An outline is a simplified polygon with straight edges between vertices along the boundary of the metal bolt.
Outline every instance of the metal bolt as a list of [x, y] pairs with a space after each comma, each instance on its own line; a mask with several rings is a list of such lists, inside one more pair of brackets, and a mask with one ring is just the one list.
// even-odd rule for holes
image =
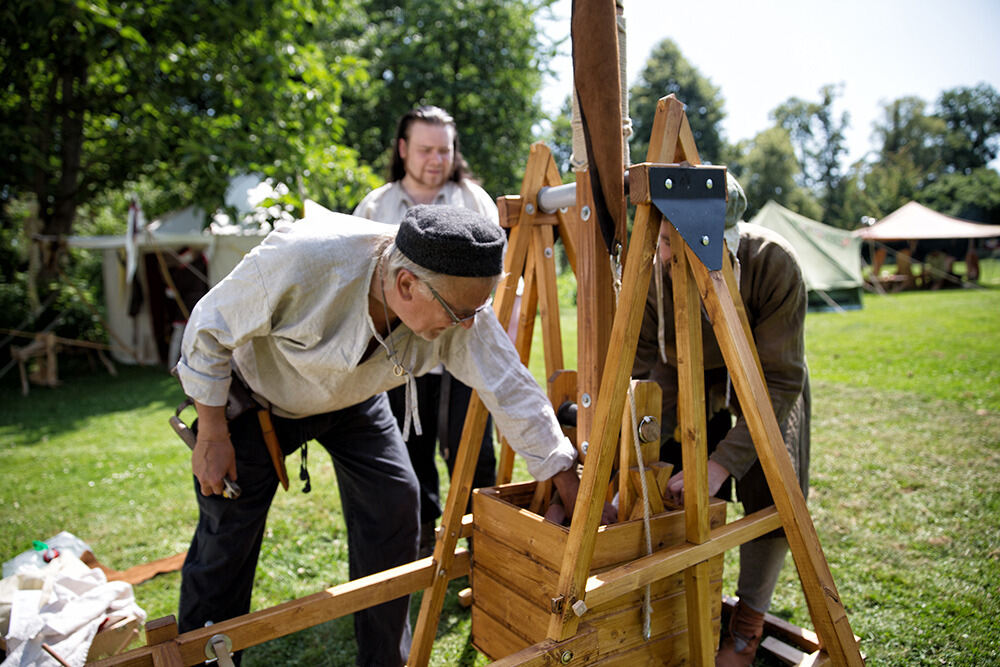
[[583, 206], [581, 209], [581, 217], [583, 221], [588, 221], [591, 215], [591, 210], [589, 206]]
[[659, 441], [660, 435], [660, 426], [658, 421], [652, 416], [645, 416], [640, 422], [638, 428], [639, 438], [641, 442], [646, 443]]
[[573, 659], [573, 655], [572, 651], [567, 650], [563, 651], [560, 657], [561, 664], [567, 664]]
[[580, 446], [582, 452], [585, 456], [587, 454], [589, 447], [589, 441], [583, 441]]
[[551, 247], [546, 247], [544, 251], [544, 254], [546, 258], [551, 259], [553, 256], [553, 251]]
[[706, 180], [706, 188], [710, 190], [713, 188], [713, 180], [710, 178]]
[[580, 404], [581, 402], [582, 407], [586, 408], [590, 407], [592, 401], [591, 396], [587, 393], [582, 394]]
[[217, 651], [216, 644], [221, 651], [223, 648], [226, 654], [231, 653], [233, 644], [231, 638], [224, 634], [217, 634], [212, 636], [206, 644], [204, 650], [206, 658], [213, 659], [220, 659], [219, 651]]
[[668, 178], [667, 178], [664, 183], [665, 188], [669, 190], [672, 189], [673, 185], [672, 179]]
[[528, 215], [532, 215], [535, 211], [535, 206], [531, 203], [527, 203], [525, 206], [525, 211]]
[[443, 577], [446, 576], [446, 572], [444, 568], [442, 568], [438, 570], [438, 575], [439, 577]]
[[701, 243], [703, 246], [707, 246], [710, 244], [710, 240], [709, 236], [705, 235], [701, 237]]

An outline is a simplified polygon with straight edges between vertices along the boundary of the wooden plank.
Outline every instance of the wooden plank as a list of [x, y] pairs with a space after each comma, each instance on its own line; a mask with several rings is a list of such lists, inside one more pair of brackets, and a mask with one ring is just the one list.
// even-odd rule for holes
[[694, 265], [694, 254], [688, 249], [696, 280], [729, 371], [770, 489], [782, 521], [816, 630], [823, 644], [836, 664], [861, 666], [863, 662], [848, 619], [831, 574], [780, 432], [763, 379], [757, 368], [749, 342], [746, 338], [722, 271], [709, 272], [701, 263]]
[[[250, 647], [410, 594], [428, 586], [435, 577], [439, 568], [430, 557], [338, 585], [312, 595], [184, 633], [171, 640], [178, 646], [185, 666], [204, 662], [204, 647], [212, 635], [221, 633], [231, 637], [234, 651]], [[92, 667], [149, 667], [152, 663], [153, 650], [165, 644], [137, 648], [123, 654], [92, 663]], [[457, 549], [451, 562], [451, 567], [441, 578], [453, 579], [469, 573], [470, 556], [466, 549]]]
[[722, 554], [727, 550], [773, 530], [781, 525], [781, 520], [773, 507], [752, 514], [713, 530], [708, 541], [699, 545], [683, 544], [658, 551], [651, 555], [640, 558], [598, 575], [591, 576], [586, 584], [585, 600], [588, 607], [595, 607], [630, 591], [708, 559]]
[[656, 665], [660, 667], [679, 667], [689, 664], [687, 649], [687, 631], [683, 631], [662, 637], [631, 650], [604, 657], [595, 663], [595, 667], [635, 667], [639, 665]]
[[546, 377], [551, 377], [556, 371], [565, 367], [563, 357], [555, 263], [554, 240], [552, 226], [535, 226], [532, 232], [532, 259], [535, 269], [539, 309], [542, 326], [543, 347], [546, 372]]
[[471, 610], [472, 642], [476, 649], [492, 660], [498, 659], [518, 652], [532, 645], [531, 641], [521, 636], [518, 631], [492, 617], [480, 607], [474, 605]]
[[[644, 623], [641, 605], [634, 605], [598, 620], [587, 618], [587, 623], [598, 631], [599, 657], [605, 657], [630, 650], [645, 643], [646, 639], [643, 635]], [[668, 636], [684, 630], [687, 619], [687, 613], [684, 593], [679, 593], [651, 601], [652, 611], [650, 618], [650, 640], [663, 636]], [[721, 593], [721, 580], [716, 582]], [[716, 616], [716, 628], [720, 617]]]
[[759, 648], [770, 653], [787, 665], [799, 665], [807, 658], [808, 654], [783, 642], [775, 637], [767, 636], [760, 643]]
[[633, 231], [635, 246], [625, 267], [622, 296], [616, 313], [602, 381], [594, 417], [590, 451], [598, 453], [596, 464], [585, 465], [565, 556], [560, 571], [564, 574], [560, 584], [560, 592], [568, 603], [560, 614], [552, 614], [548, 638], [559, 641], [575, 634], [577, 619], [569, 607], [584, 590], [593, 552], [619, 433], [620, 421], [636, 347], [646, 293], [651, 273], [651, 261], [658, 231], [650, 222], [649, 206], [639, 207]]
[[721, 604], [721, 590], [712, 590], [710, 586], [708, 562], [703, 561], [687, 568], [684, 572], [686, 594], [685, 599], [687, 611], [687, 628], [689, 639], [689, 649], [692, 665], [709, 665], [713, 663], [718, 639], [718, 620], [713, 621], [713, 612], [716, 604]]
[[503, 580], [512, 594], [518, 595], [535, 604], [540, 609], [547, 612], [551, 606], [551, 599], [557, 595], [558, 572], [548, 567], [532, 556], [494, 539], [489, 535], [477, 531], [475, 535], [476, 545], [476, 552], [472, 569], [472, 583], [474, 590], [474, 599], [477, 603], [481, 597], [478, 585], [481, 577]]
[[148, 621], [145, 625], [146, 641], [147, 645], [153, 645], [169, 641], [177, 637], [179, 633], [175, 615], [169, 615]]
[[[576, 171], [576, 212], [580, 219], [577, 235], [574, 239], [578, 257], [577, 274], [577, 311], [578, 331], [588, 333], [578, 336], [577, 366], [579, 374], [578, 419], [578, 450], [582, 460], [586, 459], [584, 443], [590, 443], [596, 402], [611, 338], [611, 325], [614, 315], [614, 290], [607, 250], [597, 223], [588, 170]], [[584, 400], [584, 395], [589, 396], [589, 401]]]
[[152, 665], [155, 667], [182, 667], [186, 664], [177, 645], [173, 641], [155, 645], [151, 653]]
[[[670, 224], [671, 266], [677, 358], [678, 419], [681, 429], [684, 482], [684, 505], [687, 541], [693, 544], [704, 544], [709, 538], [708, 503], [706, 410], [700, 300], [685, 251], [686, 243], [674, 226]], [[711, 603], [704, 562], [693, 565], [685, 571], [687, 595], [689, 655], [694, 665], [709, 665], [714, 655], [718, 637], [711, 632]]]
[[[538, 596], [536, 592], [533, 600], [529, 600], [511, 589], [500, 575], [493, 575], [480, 568], [474, 568], [474, 579], [473, 584], [475, 595], [474, 606], [522, 637], [528, 640], [527, 644], [533, 644], [545, 639], [545, 631], [549, 608], [538, 605]], [[473, 626], [473, 634], [478, 636], [479, 630]]]
[[560, 642], [546, 640], [505, 657], [492, 663], [492, 667], [554, 667], [566, 665], [573, 667], [580, 667], [593, 664], [597, 656], [597, 635], [593, 630], [583, 626], [580, 632], [570, 639]]

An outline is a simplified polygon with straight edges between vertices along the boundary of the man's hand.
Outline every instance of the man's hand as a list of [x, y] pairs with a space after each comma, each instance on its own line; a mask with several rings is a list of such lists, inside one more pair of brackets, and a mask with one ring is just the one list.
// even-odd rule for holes
[[[729, 471], [721, 465], [710, 459], [707, 461], [708, 494], [710, 497], [715, 495], [719, 490], [721, 486], [730, 475]], [[684, 499], [684, 471], [682, 470], [670, 478], [667, 484], [666, 495], [668, 499], [676, 505], [683, 505]]]
[[[578, 493], [580, 481], [574, 469], [570, 469], [556, 474], [552, 479], [553, 483], [558, 491], [564, 512], [559, 518], [571, 519]], [[602, 511], [601, 524], [613, 524], [617, 519], [617, 510], [609, 503], [605, 502]], [[557, 516], [554, 511], [552, 515], [547, 511], [546, 518], [562, 524], [561, 520], [556, 521]]]
[[208, 406], [195, 402], [198, 415], [198, 430], [196, 444], [192, 457], [192, 470], [200, 484], [201, 493], [206, 496], [223, 494], [224, 489], [223, 478], [227, 476], [235, 482], [237, 475], [234, 449], [229, 436], [224, 406]]

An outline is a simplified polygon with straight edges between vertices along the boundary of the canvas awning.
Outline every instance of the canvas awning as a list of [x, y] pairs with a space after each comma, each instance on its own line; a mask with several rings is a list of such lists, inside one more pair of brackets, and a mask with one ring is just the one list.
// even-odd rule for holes
[[934, 239], [963, 239], [1000, 237], [1000, 225], [989, 225], [976, 223], [938, 213], [916, 202], [911, 201], [872, 225], [855, 231], [853, 235], [864, 240], [892, 241]]

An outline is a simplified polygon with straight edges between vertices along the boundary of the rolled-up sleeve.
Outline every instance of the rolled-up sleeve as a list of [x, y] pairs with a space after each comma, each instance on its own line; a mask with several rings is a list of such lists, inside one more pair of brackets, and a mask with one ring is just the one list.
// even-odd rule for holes
[[475, 389], [483, 403], [493, 416], [501, 432], [514, 450], [524, 458], [529, 472], [536, 480], [545, 480], [575, 465], [577, 457], [575, 448], [562, 432], [548, 398], [521, 362], [514, 347], [493, 314], [485, 312], [477, 315], [474, 326], [468, 330], [456, 329], [442, 350], [443, 360], [447, 369], [461, 381]]
[[231, 378], [231, 362], [234, 349], [254, 337], [265, 335], [270, 329], [271, 302], [255, 258], [248, 255], [231, 273], [204, 296], [193, 309], [184, 333], [181, 357], [177, 365], [178, 376], [187, 395], [202, 404], [212, 406], [225, 405]]

